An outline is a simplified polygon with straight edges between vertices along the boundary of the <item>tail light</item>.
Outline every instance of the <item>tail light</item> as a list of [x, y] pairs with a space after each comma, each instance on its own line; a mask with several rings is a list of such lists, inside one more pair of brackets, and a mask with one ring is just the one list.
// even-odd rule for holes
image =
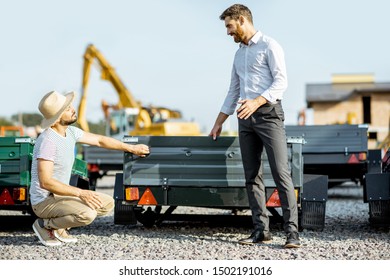
[[15, 188], [13, 191], [13, 200], [21, 201], [25, 201], [26, 199], [26, 188]]
[[139, 200], [139, 189], [136, 187], [127, 187], [129, 188], [125, 188], [125, 199], [128, 201]]
[[99, 172], [100, 170], [98, 165], [96, 164], [88, 164], [87, 167], [88, 171], [91, 172]]
[[365, 153], [359, 153], [359, 157], [358, 155], [359, 161], [366, 161], [367, 159], [367, 154]]
[[351, 154], [348, 160], [348, 164], [356, 164], [367, 160], [367, 154], [365, 153], [361, 153], [357, 154]]

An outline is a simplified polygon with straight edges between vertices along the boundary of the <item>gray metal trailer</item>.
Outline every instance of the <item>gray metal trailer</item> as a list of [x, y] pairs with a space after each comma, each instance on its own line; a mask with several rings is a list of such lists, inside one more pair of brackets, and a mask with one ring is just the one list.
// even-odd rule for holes
[[304, 168], [304, 174], [320, 174], [327, 175], [329, 179], [329, 187], [345, 182], [350, 181], [358, 183], [363, 183], [364, 177], [368, 170], [368, 125], [308, 125], [306, 126], [286, 126], [286, 133], [288, 136], [303, 137], [307, 143], [303, 146]]
[[[184, 206], [230, 209], [233, 214], [238, 210], [249, 209], [240, 149], [237, 137], [219, 137], [217, 141], [213, 141], [211, 137], [203, 136], [182, 137], [168, 136], [148, 136], [132, 137], [124, 137], [124, 142], [133, 143], [141, 143], [149, 145], [152, 153], [146, 158], [137, 157], [129, 153], [124, 153], [123, 173], [117, 173], [114, 191], [115, 204], [114, 219], [115, 224], [135, 224], [139, 222], [146, 226], [158, 224], [165, 220], [179, 220], [185, 217], [173, 213], [177, 207]], [[315, 229], [323, 229], [325, 221], [325, 215], [327, 196], [327, 176], [319, 175], [303, 175], [303, 166], [302, 147], [305, 140], [301, 137], [288, 137], [287, 142], [291, 172], [298, 203], [300, 228]], [[280, 204], [266, 155], [263, 155], [264, 182], [266, 186], [267, 206], [273, 218], [280, 220], [278, 209]], [[189, 218], [193, 214], [187, 214], [185, 218]], [[167, 209], [162, 213], [163, 207]]]
[[123, 168], [123, 152], [114, 150], [110, 150], [102, 148], [96, 146], [82, 145], [82, 152], [83, 158], [88, 164], [87, 168], [88, 170], [88, 176], [91, 189], [96, 189], [97, 180], [105, 176], [112, 171], [121, 171]]
[[382, 162], [380, 150], [368, 150], [368, 125], [314, 125], [312, 126], [286, 126], [286, 133], [290, 136], [303, 136], [306, 142], [303, 147], [304, 167], [304, 173], [311, 174], [311, 173], [328, 175], [329, 181], [329, 187], [345, 182], [351, 181], [359, 183], [363, 186], [364, 200], [369, 206], [369, 223], [373, 226], [390, 226], [390, 167], [389, 152]]

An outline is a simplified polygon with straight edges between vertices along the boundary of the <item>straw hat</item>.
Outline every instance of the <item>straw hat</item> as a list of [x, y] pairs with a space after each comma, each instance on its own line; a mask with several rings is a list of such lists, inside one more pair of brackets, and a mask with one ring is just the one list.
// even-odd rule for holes
[[48, 128], [56, 122], [61, 116], [67, 107], [71, 104], [75, 97], [75, 92], [73, 91], [68, 93], [64, 95], [61, 94], [56, 91], [51, 91], [44, 96], [40, 102], [38, 107], [44, 118], [41, 123], [42, 129]]

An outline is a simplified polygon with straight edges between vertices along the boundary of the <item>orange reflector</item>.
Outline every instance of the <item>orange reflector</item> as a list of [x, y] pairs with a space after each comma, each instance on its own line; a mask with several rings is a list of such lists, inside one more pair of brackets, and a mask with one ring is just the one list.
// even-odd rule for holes
[[[266, 204], [266, 207], [281, 207], [281, 204], [278, 192], [276, 188], [275, 188], [273, 192], [268, 200]], [[295, 189], [294, 190], [296, 197], [297, 199], [298, 197], [298, 191], [299, 190]]]
[[96, 164], [88, 164], [87, 167], [88, 171], [91, 172], [99, 172], [100, 170], [98, 165]]
[[14, 202], [8, 190], [5, 188], [0, 196], [0, 205], [14, 205]]
[[140, 205], [157, 205], [157, 202], [155, 198], [150, 189], [151, 188], [146, 188], [146, 189], [138, 203]]
[[352, 164], [359, 163], [359, 161], [355, 154], [352, 154], [349, 159], [348, 162], [348, 164]]
[[281, 205], [279, 195], [277, 189], [275, 189], [268, 200], [266, 204], [267, 207], [280, 207]]
[[24, 201], [26, 200], [26, 189], [24, 188], [15, 188], [13, 191], [13, 200]]
[[366, 153], [359, 153], [359, 161], [364, 161], [368, 158], [367, 157]]
[[125, 189], [125, 199], [129, 201], [134, 200], [138, 200], [139, 198], [139, 189], [134, 187], [130, 187]]

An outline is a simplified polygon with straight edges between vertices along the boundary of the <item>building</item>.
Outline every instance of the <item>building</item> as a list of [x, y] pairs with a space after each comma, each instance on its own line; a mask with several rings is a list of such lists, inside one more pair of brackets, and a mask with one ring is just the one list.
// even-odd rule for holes
[[313, 112], [313, 124], [317, 125], [338, 124], [368, 124], [369, 140], [369, 148], [374, 148], [383, 145], [384, 141], [389, 141], [390, 119], [390, 82], [376, 83], [372, 75], [334, 75], [332, 78], [332, 83], [324, 84], [306, 84], [306, 96], [307, 108], [311, 108]]

